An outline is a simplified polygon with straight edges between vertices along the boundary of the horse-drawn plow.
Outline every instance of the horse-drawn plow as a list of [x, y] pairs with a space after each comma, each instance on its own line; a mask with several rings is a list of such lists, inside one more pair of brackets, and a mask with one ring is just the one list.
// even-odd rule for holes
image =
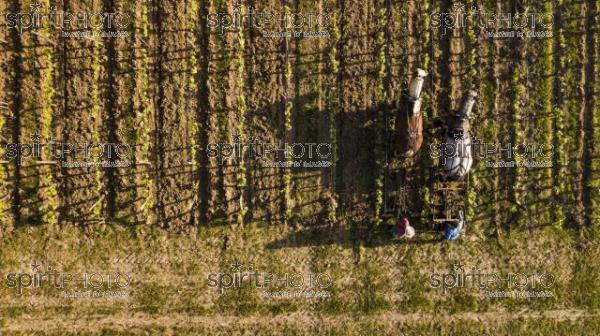
[[446, 223], [455, 223], [460, 221], [462, 214], [466, 213], [466, 208], [467, 204], [466, 200], [468, 187], [468, 174], [463, 181], [444, 181], [444, 175], [434, 172], [431, 179], [430, 188], [432, 196], [428, 205], [430, 209], [431, 219], [432, 225], [434, 230], [442, 230]]
[[[421, 206], [429, 208], [430, 218], [425, 219], [431, 223], [422, 227], [429, 227], [434, 230], [458, 230], [454, 238], [463, 227], [467, 204], [467, 191], [469, 187], [469, 174], [473, 161], [469, 119], [477, 96], [475, 91], [470, 90], [465, 93], [459, 109], [450, 114], [444, 123], [444, 131], [439, 145], [434, 137], [434, 144], [429, 146], [432, 163], [430, 169], [429, 179], [430, 199]], [[413, 159], [423, 143], [423, 123], [421, 109], [421, 96], [426, 72], [419, 69], [402, 95], [402, 99], [396, 118], [396, 137], [394, 153], [397, 160], [395, 166], [388, 175], [393, 176], [392, 182], [396, 184], [397, 189], [386, 196], [387, 210], [395, 213], [396, 221], [409, 216], [415, 217], [410, 208], [408, 198], [410, 187], [409, 179], [414, 172], [407, 169], [407, 164]]]

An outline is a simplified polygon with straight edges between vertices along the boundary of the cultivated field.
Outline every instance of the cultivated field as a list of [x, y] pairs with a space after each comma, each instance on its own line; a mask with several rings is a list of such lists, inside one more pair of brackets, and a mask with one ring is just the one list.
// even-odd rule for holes
[[[598, 0], [407, 1], [307, 0], [246, 1], [204, 0], [41, 0], [1, 0], [0, 9], [0, 97], [0, 335], [131, 335], [255, 335], [351, 335], [595, 335], [600, 326], [600, 239], [600, 168]], [[477, 153], [464, 196], [467, 227], [455, 242], [443, 242], [431, 219], [440, 213], [432, 186], [436, 170], [429, 146], [441, 143], [447, 120], [468, 88], [478, 92], [469, 131], [478, 144], [493, 146]], [[424, 144], [419, 153], [407, 159], [395, 153], [398, 100], [417, 67], [428, 71], [423, 91]], [[397, 215], [408, 217], [418, 233], [413, 240], [396, 241], [390, 233]], [[304, 281], [296, 292], [285, 281], [264, 287], [264, 274], [323, 280], [311, 288]], [[281, 155], [287, 143], [303, 149], [328, 149], [313, 157]], [[90, 274], [94, 289], [112, 297], [65, 297], [88, 287]], [[485, 298], [517, 290], [552, 296]], [[52, 11], [77, 15], [83, 20], [50, 21]], [[474, 274], [499, 276], [500, 286], [479, 283]], [[275, 15], [278, 20], [250, 23], [247, 15]], [[57, 286], [49, 274], [72, 275], [66, 286]], [[525, 274], [527, 283], [519, 289], [505, 277]], [[502, 26], [519, 13], [527, 13], [518, 28]], [[276, 297], [283, 288], [303, 297]], [[272, 150], [262, 157], [249, 144]], [[93, 16], [114, 20], [93, 25]], [[326, 297], [306, 297], [312, 288]], [[302, 161], [299, 167], [280, 167], [295, 160]], [[235, 285], [235, 276], [247, 277]]]

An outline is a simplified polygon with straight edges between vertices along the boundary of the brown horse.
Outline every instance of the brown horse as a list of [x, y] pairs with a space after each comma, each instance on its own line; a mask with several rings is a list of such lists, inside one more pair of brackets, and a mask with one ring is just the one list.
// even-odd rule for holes
[[396, 126], [397, 142], [396, 151], [397, 155], [404, 157], [410, 157], [415, 155], [419, 150], [423, 142], [423, 125], [422, 116], [420, 112], [421, 106], [421, 93], [424, 81], [424, 77], [428, 74], [424, 70], [418, 69], [416, 75], [412, 80], [409, 86], [408, 90], [404, 90], [402, 97], [402, 101], [396, 117]]

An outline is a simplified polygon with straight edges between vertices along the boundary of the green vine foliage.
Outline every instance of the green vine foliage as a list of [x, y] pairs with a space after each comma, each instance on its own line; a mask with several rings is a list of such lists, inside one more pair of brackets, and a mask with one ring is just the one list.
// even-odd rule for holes
[[[98, 83], [100, 82], [100, 77], [103, 70], [101, 64], [102, 38], [99, 37], [100, 31], [100, 27], [91, 27], [94, 33], [93, 42], [93, 51], [91, 68], [92, 68], [92, 98], [91, 118], [96, 124], [92, 131], [92, 143], [98, 144], [101, 143], [100, 133], [102, 126], [102, 106], [100, 90]], [[102, 218], [102, 214], [105, 206], [106, 188], [104, 181], [104, 177], [103, 170], [99, 169], [95, 169], [95, 193], [98, 199], [92, 206], [90, 210], [93, 215], [96, 219]], [[99, 148], [93, 148], [94, 153], [93, 157], [99, 157]]]
[[[126, 111], [124, 118], [124, 122], [128, 131], [126, 137], [128, 146], [131, 148], [135, 148], [139, 143], [135, 112], [136, 77], [133, 75], [127, 78], [125, 88], [125, 95], [126, 99], [125, 103]], [[129, 59], [128, 67], [132, 74], [135, 73], [136, 68], [135, 63], [136, 55], [135, 44], [132, 44], [127, 51]], [[135, 185], [136, 183], [135, 178], [137, 170], [137, 166], [132, 163], [131, 157], [127, 159], [131, 161], [127, 169], [127, 173], [130, 178], [128, 183]], [[127, 189], [129, 189], [127, 202], [134, 203], [138, 198], [138, 188], [132, 187]], [[132, 16], [135, 11], [135, 0], [127, 0], [123, 9]], [[136, 31], [135, 27], [130, 27], [129, 32], [132, 37], [132, 41], [135, 41], [136, 37]]]
[[[579, 112], [582, 108], [581, 92], [579, 92], [581, 77], [581, 73], [579, 69], [581, 66], [581, 52], [580, 39], [577, 34], [568, 34], [567, 32], [579, 31], [582, 28], [578, 26], [578, 20], [563, 20], [564, 28], [563, 32], [565, 47], [564, 51], [565, 55], [565, 65], [564, 78], [565, 86], [564, 105], [563, 132], [562, 136], [565, 140], [563, 150], [559, 154], [567, 153], [562, 159], [565, 165], [565, 172], [564, 170], [565, 182], [564, 199], [567, 204], [579, 204], [578, 197], [578, 180], [580, 168], [580, 163], [577, 157], [573, 157], [570, 153], [580, 153], [583, 145], [581, 141], [579, 125]], [[580, 16], [582, 4], [578, 2], [570, 0], [565, 0], [564, 3], [568, 5], [564, 14], [566, 18]], [[576, 207], [570, 208], [566, 216], [573, 217], [577, 211]]]
[[[291, 153], [287, 152], [285, 154], [286, 166], [283, 170], [283, 199], [284, 205], [283, 219], [284, 225], [287, 225], [292, 214], [291, 203], [292, 168], [290, 166], [292, 158]], [[288, 92], [285, 92], [284, 121], [284, 136], [287, 142], [287, 135], [291, 133], [293, 128], [292, 121], [293, 102], [288, 99]], [[288, 56], [290, 39], [287, 35], [284, 40], [285, 46], [285, 51], [284, 78], [285, 84], [284, 86], [285, 90], [289, 90], [292, 77], [292, 66]], [[285, 5], [284, 8], [286, 15], [290, 15], [291, 11], [289, 6]]]
[[[245, 127], [246, 129], [246, 112], [247, 108], [244, 90], [245, 68], [244, 52], [245, 40], [243, 29], [239, 29], [237, 36], [237, 87], [236, 85], [237, 93], [236, 97], [238, 118], [237, 133], [239, 136], [239, 140], [242, 144], [246, 142]], [[247, 170], [245, 160], [246, 151], [244, 145], [241, 154], [240, 152], [239, 166], [237, 178], [237, 187], [240, 193], [239, 198], [239, 212], [237, 216], [237, 224], [242, 225], [244, 224], [244, 219], [248, 210], [244, 198], [244, 192], [247, 186], [246, 172]], [[242, 16], [245, 12], [245, 8], [242, 4], [240, 8], [240, 13]]]
[[[518, 144], [523, 138], [523, 134], [519, 122], [522, 115], [522, 96], [525, 92], [525, 87], [522, 83], [522, 69], [520, 66], [516, 66], [511, 77], [511, 81], [513, 86], [512, 93], [513, 98], [510, 105], [513, 121], [511, 128], [514, 132], [514, 136], [512, 140], [512, 144]], [[521, 159], [518, 155], [514, 155], [514, 175], [513, 194], [512, 196], [515, 203], [511, 204], [510, 209], [512, 215], [519, 213], [519, 207], [522, 203], [520, 191], [523, 189], [523, 182], [522, 180], [523, 168], [519, 167], [521, 163]]]
[[384, 86], [385, 78], [388, 70], [386, 64], [386, 39], [385, 28], [387, 25], [387, 10], [385, 0], [378, 0], [379, 9], [378, 14], [380, 30], [377, 34], [378, 62], [377, 82], [378, 82], [376, 93], [378, 106], [376, 118], [376, 143], [375, 152], [376, 176], [375, 185], [376, 189], [375, 202], [375, 217], [374, 222], [376, 226], [382, 223], [382, 213], [384, 201], [383, 189], [384, 185], [385, 165], [385, 160], [384, 141], [387, 141], [384, 137], [386, 125], [385, 126], [384, 110], [383, 106], [387, 103], [387, 93]]
[[[148, 47], [144, 43], [139, 49], [141, 62], [142, 66], [137, 69], [139, 79], [139, 97], [141, 113], [137, 114], [136, 122], [138, 125], [136, 137], [141, 145], [138, 150], [137, 155], [137, 159], [142, 162], [150, 162], [151, 158], [151, 133], [150, 133], [152, 113], [152, 106], [146, 102], [149, 102], [149, 80], [148, 69], [150, 65], [150, 61], [148, 55]], [[153, 181], [148, 169], [144, 168], [142, 175], [141, 197], [143, 201], [141, 210], [144, 223], [151, 224], [153, 220], [152, 211], [154, 205], [154, 200], [152, 191], [153, 187]], [[148, 41], [149, 36], [148, 13], [149, 0], [143, 0], [141, 4], [141, 37], [144, 41]]]
[[[474, 0], [468, 0], [466, 3], [467, 18], [466, 29], [466, 37], [469, 47], [467, 51], [467, 75], [468, 79], [466, 82], [474, 85], [473, 81], [479, 77], [480, 75], [477, 70], [477, 63], [476, 65], [478, 45], [475, 34], [474, 9]], [[477, 206], [477, 195], [476, 190], [480, 188], [480, 185], [478, 173], [481, 168], [481, 161], [477, 161], [469, 175], [470, 181], [470, 187], [467, 191], [467, 199], [468, 207], [466, 213], [466, 219], [468, 222], [472, 222]], [[472, 117], [471, 124], [478, 124], [476, 120], [480, 120], [480, 116], [473, 115]]]
[[[552, 77], [553, 69], [552, 55], [553, 51], [553, 38], [539, 39], [536, 44], [537, 56], [538, 61], [534, 63], [533, 70], [537, 76], [535, 88], [535, 100], [530, 100], [529, 111], [537, 114], [536, 121], [534, 139], [537, 144], [543, 144], [547, 148], [552, 146], [552, 124], [553, 112], [551, 99], [553, 87]], [[530, 182], [530, 189], [541, 189], [539, 192], [539, 200], [546, 202], [550, 201], [552, 197], [552, 167], [539, 169], [535, 177], [536, 181]], [[552, 212], [551, 208], [542, 207], [537, 207], [531, 203], [528, 210], [532, 213], [538, 213], [537, 221], [544, 223], [551, 222]], [[552, 14], [552, 3], [545, 3], [541, 9], [544, 13]], [[544, 158], [528, 158], [528, 160], [541, 160]]]
[[[422, 44], [421, 68], [429, 73], [430, 63], [430, 56], [428, 49], [431, 45], [431, 24], [429, 15], [423, 15]], [[428, 125], [430, 121], [431, 110], [433, 107], [431, 103], [431, 97], [428, 90], [423, 90], [422, 97], [422, 116], [424, 125]], [[433, 166], [432, 164], [430, 156], [427, 154], [421, 156], [422, 181], [427, 181], [430, 177], [429, 167]], [[423, 204], [429, 204], [431, 201], [431, 192], [426, 182], [422, 184], [419, 189], [420, 198]], [[430, 218], [432, 214], [429, 206], [423, 206], [421, 209], [421, 216], [423, 219]], [[424, 12], [429, 13], [430, 9], [430, 5], [429, 1], [426, 1], [421, 4]], [[429, 135], [427, 132], [423, 132], [423, 148], [429, 143]]]
[[[189, 146], [190, 146], [191, 169], [194, 173], [198, 171], [197, 148], [197, 138], [200, 126], [198, 120], [194, 118], [194, 122], [190, 122], [191, 133]], [[196, 76], [198, 72], [197, 62], [197, 53], [199, 53], [198, 48], [194, 48], [195, 50], [190, 52], [188, 63], [190, 74], [187, 79], [187, 92], [196, 92], [197, 90]], [[192, 34], [198, 29], [194, 15], [187, 23], [187, 29]], [[191, 0], [189, 5], [191, 13], [197, 13], [199, 6], [197, 0]], [[199, 179], [193, 177], [192, 188], [193, 192], [199, 190]], [[192, 200], [196, 200], [195, 196]]]
[[[222, 56], [215, 60], [215, 72], [217, 77], [213, 85], [213, 90], [216, 97], [215, 112], [217, 136], [219, 143], [226, 143], [230, 141], [230, 131], [228, 121], [229, 121], [227, 97], [229, 93], [229, 88], [232, 84], [229, 79], [229, 74], [234, 58], [231, 47], [225, 34], [216, 34], [214, 41], [215, 52]], [[222, 166], [219, 166], [219, 182], [214, 207], [211, 217], [211, 221], [222, 221], [227, 219], [228, 205], [225, 189], [225, 174]], [[214, 4], [218, 12], [223, 12], [227, 11], [226, 2], [221, 0], [217, 0]]]
[[[54, 70], [53, 55], [53, 51], [51, 45], [44, 48], [42, 56], [44, 67], [41, 74], [42, 106], [40, 121], [40, 136], [43, 142], [46, 139], [53, 137], [52, 125], [53, 117], [53, 112], [52, 108], [55, 92], [53, 81]], [[58, 211], [59, 206], [58, 191], [53, 172], [52, 166], [45, 165], [39, 167], [39, 171], [40, 185], [45, 188], [44, 199], [42, 207], [42, 222], [51, 226], [57, 225], [59, 216]], [[41, 29], [40, 33], [44, 40], [50, 40], [50, 35], [49, 28], [45, 26]], [[49, 2], [47, 0], [41, 4], [44, 8], [49, 9]]]
[[[336, 121], [340, 112], [338, 87], [336, 79], [336, 85], [328, 86], [329, 108], [330, 113], [329, 120], [329, 138], [332, 150], [331, 157], [331, 182], [335, 181], [334, 173], [338, 158], [338, 149], [337, 128]], [[328, 65], [330, 70], [330, 76], [337, 79], [339, 74], [340, 69], [338, 46], [340, 42], [341, 34], [339, 27], [339, 22], [337, 9], [331, 15], [331, 41], [329, 49]], [[335, 189], [331, 188], [328, 199], [327, 206], [327, 217], [329, 222], [333, 223], [337, 222], [337, 201], [335, 197]]]

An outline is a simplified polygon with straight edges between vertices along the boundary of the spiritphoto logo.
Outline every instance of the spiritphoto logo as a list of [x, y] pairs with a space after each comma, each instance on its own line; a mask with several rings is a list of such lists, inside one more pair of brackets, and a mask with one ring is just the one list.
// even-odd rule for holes
[[552, 160], [554, 153], [554, 148], [552, 144], [532, 142], [510, 143], [503, 143], [483, 142], [474, 137], [471, 143], [466, 143], [461, 142], [453, 143], [440, 143], [430, 144], [429, 148], [430, 158], [440, 160], [441, 164], [445, 164], [447, 160], [463, 155], [469, 154], [474, 158], [484, 159], [486, 168], [511, 168], [515, 167], [538, 168], [547, 168], [552, 167]]
[[327, 297], [331, 294], [326, 290], [332, 286], [332, 277], [327, 273], [301, 273], [297, 272], [289, 273], [281, 273], [263, 272], [256, 269], [251, 265], [245, 266], [237, 261], [230, 265], [230, 272], [223, 272], [209, 273], [207, 276], [208, 286], [219, 290], [221, 294], [228, 289], [237, 289], [249, 286], [261, 290], [263, 297], [280, 298], [302, 297], [307, 298]]
[[293, 12], [286, 6], [282, 12], [257, 11], [253, 6], [249, 6], [241, 2], [237, 2], [233, 7], [232, 13], [227, 12], [213, 13], [207, 15], [207, 25], [209, 29], [216, 31], [220, 34], [230, 31], [237, 31], [241, 29], [256, 29], [262, 32], [264, 37], [329, 37], [328, 28], [331, 26], [332, 18], [330, 14], [326, 12], [317, 13], [313, 12]]
[[491, 272], [483, 271], [473, 266], [469, 270], [465, 270], [464, 264], [453, 264], [453, 271], [445, 273], [432, 272], [430, 276], [430, 286], [433, 288], [441, 288], [444, 294], [456, 288], [475, 288], [484, 291], [484, 298], [499, 297], [551, 297], [552, 293], [547, 290], [552, 288], [556, 280], [554, 275], [548, 272], [538, 273], [533, 272], [529, 273], [513, 273]]
[[233, 137], [233, 142], [210, 143], [206, 147], [206, 151], [209, 158], [217, 158], [218, 165], [223, 165], [232, 158], [238, 160], [251, 158], [255, 160], [260, 161], [263, 167], [306, 168], [327, 167], [332, 164], [327, 160], [331, 157], [333, 152], [332, 147], [329, 143], [284, 143], [279, 146], [271, 143], [266, 143], [253, 139], [243, 143], [240, 135], [236, 133]]
[[495, 12], [487, 12], [472, 5], [469, 9], [461, 2], [454, 4], [450, 12], [435, 12], [430, 15], [431, 23], [432, 27], [437, 28], [441, 30], [442, 35], [446, 35], [450, 29], [463, 29], [469, 26], [480, 28], [485, 30], [486, 37], [551, 37], [554, 18], [553, 13], [540, 13], [531, 11], [511, 13]]
[[26, 290], [45, 288], [54, 288], [63, 291], [64, 297], [96, 297], [119, 296], [127, 296], [129, 292], [123, 292], [123, 290], [128, 288], [131, 282], [130, 274], [117, 272], [90, 272], [86, 271], [80, 274], [60, 271], [48, 265], [44, 271], [41, 264], [35, 261], [31, 264], [31, 272], [15, 273], [8, 273], [5, 277], [5, 283], [8, 288], [15, 289], [19, 295]]
[[0, 149], [5, 150], [0, 156], [6, 162], [14, 161], [21, 166], [26, 159], [32, 159], [39, 164], [59, 164], [63, 167], [68, 168], [111, 167], [125, 167], [129, 165], [128, 159], [131, 155], [131, 149], [129, 145], [118, 143], [69, 143], [54, 141], [51, 137], [47, 137], [44, 143], [38, 132], [31, 135], [31, 142], [27, 143], [9, 143], [0, 145]]
[[90, 37], [96, 35], [103, 37], [115, 37], [128, 36], [128, 31], [123, 31], [131, 25], [131, 17], [126, 13], [114, 12], [110, 13], [104, 12], [77, 12], [57, 11], [55, 7], [51, 5], [46, 12], [40, 3], [34, 2], [30, 4], [30, 10], [26, 12], [8, 13], [4, 13], [0, 15], [8, 28], [18, 30], [20, 34], [27, 30], [38, 30], [45, 27], [62, 31], [62, 37]]

